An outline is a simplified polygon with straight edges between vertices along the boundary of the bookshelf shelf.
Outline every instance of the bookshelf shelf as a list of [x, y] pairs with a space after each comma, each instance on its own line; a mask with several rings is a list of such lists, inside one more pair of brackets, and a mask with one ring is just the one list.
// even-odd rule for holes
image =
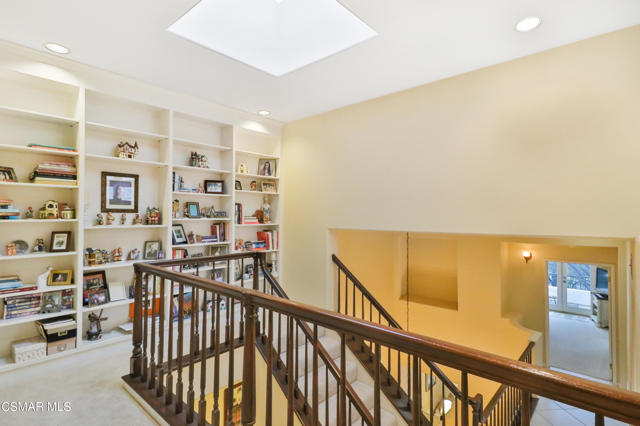
[[169, 225], [158, 224], [160, 225], [97, 225], [85, 226], [84, 230], [91, 231], [118, 230], [122, 230], [127, 229], [125, 230], [140, 229], [150, 229], [165, 228]]
[[[0, 294], [0, 299], [5, 298], [16, 296], [26, 296], [36, 294], [51, 292], [60, 291], [70, 289], [75, 289], [77, 285], [66, 285], [64, 286], [51, 286], [43, 289], [39, 289], [30, 291]], [[26, 287], [30, 286], [34, 284], [25, 284], [25, 288]]]
[[78, 221], [78, 219], [18, 219], [14, 220], [0, 220], [0, 224], [28, 224], [47, 223], [51, 224], [60, 223], [73, 223]]
[[4, 105], [0, 105], [0, 114], [10, 115], [52, 123], [71, 126], [75, 126], [79, 123], [78, 121], [67, 117], [24, 109]]
[[17, 318], [0, 320], [0, 327], [6, 327], [15, 325], [20, 324], [27, 323], [50, 318], [67, 315], [73, 314], [77, 313], [75, 309], [68, 310], [63, 310], [59, 312], [43, 314], [38, 314], [21, 317]]
[[196, 172], [200, 173], [221, 174], [231, 174], [231, 171], [211, 168], [205, 168], [189, 166], [181, 165], [175, 165], [172, 167], [176, 170], [180, 170]]
[[122, 306], [128, 305], [134, 302], [134, 299], [123, 299], [119, 300], [110, 302], [100, 305], [94, 306], [88, 307], [90, 306], [83, 306], [82, 309], [83, 312], [89, 312], [98, 311], [102, 309], [107, 309]]
[[0, 185], [5, 186], [25, 187], [38, 188], [47, 188], [70, 189], [76, 189], [79, 187], [76, 185], [68, 185], [46, 184], [40, 184], [25, 182], [8, 182], [0, 181]]
[[235, 224], [236, 227], [244, 228], [259, 227], [276, 227], [281, 226], [277, 223], [269, 223], [265, 224], [263, 223], [259, 223], [257, 224]]
[[231, 197], [231, 194], [213, 194], [205, 193], [189, 192], [185, 192], [175, 191], [174, 190], [173, 195], [180, 196], [190, 196], [211, 197]]
[[73, 256], [77, 254], [74, 250], [69, 252], [39, 253], [26, 254], [22, 255], [6, 256], [0, 256], [0, 261], [23, 260], [54, 257]]
[[243, 177], [256, 179], [261, 180], [279, 180], [279, 177], [275, 176], [266, 176], [254, 174], [246, 173], [236, 173], [236, 178], [243, 178]]
[[270, 195], [277, 196], [281, 194], [279, 192], [273, 193], [259, 191], [239, 190], [233, 190], [237, 193], [244, 194], [250, 194], [257, 195], [255, 194], [264, 195]]
[[276, 155], [272, 155], [258, 152], [241, 150], [236, 150], [236, 155], [241, 156], [255, 157], [259, 158], [270, 159], [279, 159], [280, 157]]
[[94, 130], [114, 134], [119, 136], [148, 138], [160, 141], [168, 139], [168, 135], [149, 132], [127, 128], [110, 125], [102, 123], [96, 122], [87, 121], [85, 124], [88, 130]]
[[231, 221], [231, 218], [187, 218], [183, 217], [181, 218], [173, 218], [171, 219], [175, 222], [192, 222], [205, 221], [209, 221], [224, 222]]
[[183, 138], [174, 137], [173, 141], [175, 144], [185, 146], [190, 146], [198, 148], [213, 150], [220, 151], [231, 151], [232, 149], [231, 147], [223, 146], [222, 145], [210, 144], [205, 142]]
[[99, 270], [103, 270], [122, 268], [132, 266], [136, 263], [142, 262], [146, 261], [141, 259], [142, 260], [127, 261], [115, 262], [98, 265], [88, 266], [84, 266], [83, 269], [86, 272], [94, 271]]
[[37, 148], [17, 145], [7, 144], [0, 144], [0, 150], [5, 151], [10, 151], [24, 153], [31, 153], [41, 155], [53, 156], [66, 157], [78, 157], [78, 152], [72, 151], [67, 152], [60, 150]]
[[94, 154], [87, 154], [86, 158], [91, 160], [102, 161], [118, 164], [131, 164], [140, 166], [163, 167], [167, 167], [169, 163], [158, 162], [154, 161], [131, 159], [124, 159], [110, 156]]
[[186, 244], [173, 245], [173, 248], [183, 248], [192, 247], [190, 248], [197, 247], [220, 246], [228, 245], [232, 243], [230, 242], [227, 241], [223, 242], [202, 243]]

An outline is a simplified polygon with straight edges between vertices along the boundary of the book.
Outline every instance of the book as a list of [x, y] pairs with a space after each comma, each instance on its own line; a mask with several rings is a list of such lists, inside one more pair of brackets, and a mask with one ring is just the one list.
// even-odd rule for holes
[[3, 295], [17, 293], [32, 291], [37, 290], [38, 287], [34, 285], [35, 286], [26, 286], [9, 289], [4, 290], [0, 290], [0, 295]]
[[26, 145], [30, 148], [36, 148], [46, 150], [61, 151], [74, 152], [78, 152], [75, 148], [63, 146], [55, 145], [48, 145], [33, 143]]

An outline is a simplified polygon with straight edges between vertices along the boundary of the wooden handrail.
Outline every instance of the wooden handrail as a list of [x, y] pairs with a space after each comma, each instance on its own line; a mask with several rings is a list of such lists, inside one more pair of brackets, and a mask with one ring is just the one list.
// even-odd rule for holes
[[516, 387], [520, 389], [618, 420], [636, 424], [640, 423], [640, 394], [561, 373], [474, 349], [344, 315], [338, 313], [255, 291], [174, 271], [167, 270], [158, 265], [139, 263], [134, 265], [136, 273], [146, 272], [160, 277], [220, 294], [229, 295], [257, 308], [265, 308], [342, 333], [353, 334], [391, 348], [413, 354], [425, 359], [481, 377]]

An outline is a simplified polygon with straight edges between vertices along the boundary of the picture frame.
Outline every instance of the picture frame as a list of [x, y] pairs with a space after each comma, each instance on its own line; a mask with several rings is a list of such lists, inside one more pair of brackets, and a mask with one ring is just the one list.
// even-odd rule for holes
[[88, 307], [99, 306], [105, 304], [109, 302], [109, 293], [107, 289], [100, 289], [89, 292], [88, 297]]
[[276, 176], [277, 160], [275, 159], [259, 159], [258, 166], [258, 175], [263, 176]]
[[65, 252], [70, 251], [71, 243], [71, 231], [53, 231], [51, 235], [50, 245], [49, 252]]
[[[234, 384], [233, 388], [230, 390], [228, 387], [224, 389], [223, 395], [224, 407], [224, 425], [241, 425], [242, 409], [242, 381]], [[229, 411], [231, 411], [231, 417], [229, 420]], [[231, 402], [231, 407], [229, 407], [229, 402]], [[231, 390], [231, 396], [229, 394]]]
[[199, 218], [201, 217], [199, 204], [198, 202], [186, 202], [185, 204], [187, 212], [188, 217], [191, 218]]
[[48, 286], [62, 286], [71, 285], [73, 272], [70, 268], [66, 270], [50, 270], [47, 283]]
[[172, 227], [172, 243], [177, 245], [178, 244], [186, 244], [187, 242], [187, 235], [182, 225], [183, 224], [173, 224]]
[[205, 180], [204, 183], [205, 188], [205, 193], [212, 194], [224, 194], [224, 180]]
[[257, 183], [255, 180], [250, 182], [250, 189], [248, 190], [253, 191], [257, 191]]
[[242, 185], [241, 181], [237, 180], [235, 182], [235, 190], [242, 190]]
[[40, 310], [41, 313], [47, 313], [60, 312], [62, 309], [62, 291], [55, 291], [53, 292], [48, 292], [43, 294], [42, 299], [42, 304]]
[[12, 167], [0, 166], [0, 181], [9, 182], [18, 182], [17, 176], [14, 169]]
[[123, 300], [127, 298], [127, 295], [125, 287], [124, 282], [120, 281], [113, 281], [108, 284], [108, 288], [109, 296], [110, 301]]
[[143, 259], [148, 260], [157, 260], [162, 247], [161, 241], [157, 240], [153, 241], [145, 241], [143, 251]]
[[277, 191], [275, 184], [276, 183], [270, 182], [262, 182], [261, 186], [262, 190], [262, 192], [267, 193], [276, 193]]
[[108, 289], [108, 284], [106, 278], [106, 273], [103, 269], [99, 271], [85, 272], [83, 276], [83, 303], [85, 306], [88, 305], [88, 296], [90, 292], [103, 289], [104, 290]]
[[101, 172], [101, 212], [131, 213], [138, 213], [138, 208], [139, 180], [139, 175], [113, 172]]

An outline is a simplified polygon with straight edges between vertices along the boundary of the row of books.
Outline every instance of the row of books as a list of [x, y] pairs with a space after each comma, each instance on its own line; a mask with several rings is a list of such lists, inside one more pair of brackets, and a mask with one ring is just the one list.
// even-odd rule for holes
[[33, 285], [27, 286], [24, 285], [19, 276], [15, 275], [5, 276], [0, 277], [0, 295], [14, 293], [36, 290], [37, 286]]
[[3, 319], [11, 319], [38, 314], [40, 311], [42, 299], [41, 294], [35, 294], [33, 295], [8, 297], [4, 299], [3, 306]]
[[259, 241], [264, 241], [265, 245], [265, 250], [279, 250], [279, 230], [266, 230], [264, 231], [257, 231], [257, 237]]
[[12, 205], [13, 200], [5, 199], [0, 199], [0, 220], [15, 220], [19, 219], [20, 211]]
[[30, 179], [33, 183], [46, 184], [69, 185], [77, 185], [77, 170], [74, 163], [64, 162], [51, 162], [40, 163], [37, 167], [31, 174]]
[[[229, 223], [219, 223], [211, 225], [211, 236], [216, 238], [211, 242], [220, 242], [227, 241], [227, 236], [231, 234], [229, 234]], [[203, 235], [203, 243], [205, 238]]]

